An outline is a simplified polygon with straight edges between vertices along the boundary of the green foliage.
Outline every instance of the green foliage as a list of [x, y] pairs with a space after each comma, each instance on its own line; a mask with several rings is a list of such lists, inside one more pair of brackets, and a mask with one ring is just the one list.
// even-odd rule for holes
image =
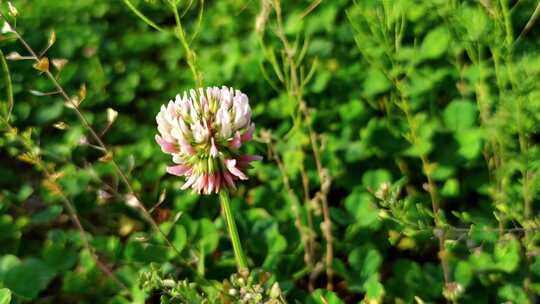
[[11, 292], [9, 289], [5, 288], [1, 288], [0, 291], [0, 304], [9, 304], [11, 301]]
[[[106, 155], [78, 117], [46, 77], [44, 61], [34, 67], [13, 33], [1, 33], [0, 145], [0, 303], [261, 303], [344, 303], [429, 302], [490, 303], [494, 302], [533, 303], [540, 297], [539, 219], [540, 159], [539, 133], [540, 117], [540, 39], [533, 14], [537, 5], [534, 1], [397, 0], [343, 1], [294, 1], [56, 0], [13, 0], [19, 12], [16, 18], [5, 1], [0, 2], [0, 10], [39, 54], [48, 59], [48, 68], [72, 100], [78, 101], [85, 118], [111, 150]], [[154, 142], [155, 118], [160, 106], [193, 84], [232, 86], [248, 94], [258, 130], [249, 152], [265, 156], [249, 173], [249, 178], [232, 196], [231, 204], [251, 274], [236, 274], [235, 260], [216, 196], [199, 196], [180, 190], [183, 180], [165, 173], [169, 161]], [[121, 168], [138, 198], [133, 196], [114, 166]], [[139, 200], [152, 213], [146, 216], [137, 205]], [[85, 232], [80, 231], [73, 215], [77, 215]]]

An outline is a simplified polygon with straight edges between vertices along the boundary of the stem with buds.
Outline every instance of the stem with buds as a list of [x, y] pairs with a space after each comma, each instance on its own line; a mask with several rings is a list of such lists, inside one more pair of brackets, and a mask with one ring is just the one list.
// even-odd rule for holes
[[[161, 230], [139, 198], [136, 194], [126, 175], [114, 158], [112, 152], [105, 144], [97, 133], [93, 128], [79, 107], [79, 103], [69, 96], [53, 74], [49, 71], [48, 67], [42, 71], [52, 83], [68, 105], [72, 108], [85, 129], [89, 132], [96, 145], [104, 154], [104, 159], [110, 161], [114, 169], [126, 187], [130, 195], [133, 195], [136, 199], [137, 205], [136, 207], [141, 210], [143, 216], [155, 231], [161, 235], [169, 247], [180, 256], [180, 250], [177, 249], [175, 245], [171, 243], [166, 234]], [[0, 11], [0, 19], [10, 26], [12, 32], [30, 54], [30, 58], [35, 61], [38, 66], [45, 57], [41, 58], [37, 56], [35, 51], [32, 48], [20, 34], [9, 22], [5, 16]]]

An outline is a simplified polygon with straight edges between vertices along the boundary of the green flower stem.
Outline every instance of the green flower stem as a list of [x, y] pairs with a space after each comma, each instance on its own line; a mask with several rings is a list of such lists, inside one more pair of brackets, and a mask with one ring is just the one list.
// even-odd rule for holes
[[246, 260], [240, 241], [234, 218], [231, 210], [229, 194], [227, 190], [221, 190], [219, 194], [224, 217], [226, 222], [229, 234], [233, 247], [236, 262], [239, 272], [243, 270], [247, 270], [247, 264]]

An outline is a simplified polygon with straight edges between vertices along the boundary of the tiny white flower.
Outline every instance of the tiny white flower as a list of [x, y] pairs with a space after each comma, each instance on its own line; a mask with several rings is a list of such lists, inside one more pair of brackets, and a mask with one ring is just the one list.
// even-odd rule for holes
[[9, 33], [14, 31], [13, 30], [9, 23], [6, 21], [5, 21], [2, 27], [1, 32], [3, 34]]
[[12, 17], [16, 17], [18, 15], [18, 11], [14, 5], [9, 1], [6, 3], [8, 3], [8, 7], [9, 13]]

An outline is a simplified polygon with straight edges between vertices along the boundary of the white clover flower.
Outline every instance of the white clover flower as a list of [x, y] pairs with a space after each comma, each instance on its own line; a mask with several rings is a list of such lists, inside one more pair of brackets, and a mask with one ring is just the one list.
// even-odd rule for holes
[[170, 154], [175, 165], [167, 168], [168, 173], [179, 176], [185, 176], [187, 179], [182, 189], [192, 188], [198, 193], [210, 194], [217, 193], [222, 189], [235, 189], [235, 180], [243, 180], [247, 179], [245, 172], [251, 161], [263, 159], [259, 156], [242, 154], [239, 150], [242, 144], [252, 139], [255, 126], [251, 121], [251, 111], [248, 98], [245, 94], [232, 88], [207, 87], [206, 91], [200, 87], [197, 92], [193, 90], [178, 95], [166, 105], [162, 105], [161, 109], [156, 117], [159, 135], [156, 135], [156, 140], [163, 152]]

